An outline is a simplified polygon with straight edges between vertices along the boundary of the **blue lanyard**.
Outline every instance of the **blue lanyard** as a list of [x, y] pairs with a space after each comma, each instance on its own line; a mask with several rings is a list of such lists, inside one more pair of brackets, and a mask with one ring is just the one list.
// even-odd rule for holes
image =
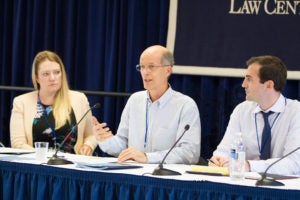
[[[261, 154], [262, 150], [263, 149], [265, 145], [267, 140], [268, 140], [271, 135], [271, 133], [267, 136], [269, 137], [264, 140], [266, 141], [262, 141], [262, 146], [260, 146], [260, 144], [258, 134], [257, 119], [257, 113], [255, 113], [255, 121], [256, 133], [258, 146], [260, 154]], [[280, 114], [281, 114], [280, 112], [278, 113], [277, 114], [271, 126], [270, 127], [270, 131], [272, 131], [272, 129]], [[285, 97], [285, 107], [287, 104], [286, 98]]]
[[43, 113], [43, 117], [46, 123], [51, 130], [52, 130], [53, 136], [52, 140], [54, 141], [54, 146], [56, 149], [56, 132], [54, 128], [53, 129], [53, 125], [52, 127], [48, 120], [46, 116], [46, 112], [44, 109]]
[[144, 150], [146, 148], [147, 144], [148, 130], [148, 103], [149, 99], [147, 97], [146, 102], [146, 123], [145, 121], [146, 127], [145, 133], [144, 144]]
[[38, 103], [41, 107], [43, 109], [43, 113], [42, 115], [48, 127], [51, 129], [53, 136], [52, 140], [54, 141], [54, 148], [56, 149], [57, 144], [56, 137], [56, 132], [54, 127], [53, 129], [53, 127], [48, 120], [46, 116], [47, 114], [46, 110], [43, 105], [38, 96]]

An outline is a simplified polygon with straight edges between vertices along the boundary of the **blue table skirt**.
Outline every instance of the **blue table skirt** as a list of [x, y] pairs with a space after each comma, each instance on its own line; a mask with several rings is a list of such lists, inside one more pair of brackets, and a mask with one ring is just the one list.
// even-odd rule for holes
[[40, 200], [49, 199], [127, 199], [143, 199], [147, 200], [158, 199], [166, 200], [167, 199], [227, 199], [296, 199], [300, 199], [300, 190], [284, 190], [256, 187], [251, 187], [241, 186], [205, 181], [184, 181], [156, 178], [148, 176], [139, 176], [124, 174], [120, 174], [101, 172], [82, 171], [42, 165], [26, 164], [0, 161], [1, 181], [1, 199], [42, 199]]

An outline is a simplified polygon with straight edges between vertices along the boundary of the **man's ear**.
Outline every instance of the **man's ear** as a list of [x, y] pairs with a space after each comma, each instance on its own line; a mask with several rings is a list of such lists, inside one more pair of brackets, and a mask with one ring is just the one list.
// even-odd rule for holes
[[264, 83], [266, 83], [266, 87], [269, 89], [273, 89], [274, 88], [274, 84], [273, 80], [269, 80]]
[[172, 72], [172, 67], [170, 66], [165, 67], [167, 68], [167, 72], [168, 72], [170, 76]]

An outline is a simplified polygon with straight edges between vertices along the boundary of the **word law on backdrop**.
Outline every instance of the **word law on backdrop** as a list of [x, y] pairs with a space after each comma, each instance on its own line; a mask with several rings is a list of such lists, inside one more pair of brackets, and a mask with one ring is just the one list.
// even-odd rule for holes
[[229, 14], [237, 14], [244, 15], [242, 14], [251, 15], [257, 15], [261, 13], [264, 13], [268, 15], [299, 15], [300, 13], [300, 1], [296, 0], [244, 0], [243, 2], [234, 0], [231, 0]]

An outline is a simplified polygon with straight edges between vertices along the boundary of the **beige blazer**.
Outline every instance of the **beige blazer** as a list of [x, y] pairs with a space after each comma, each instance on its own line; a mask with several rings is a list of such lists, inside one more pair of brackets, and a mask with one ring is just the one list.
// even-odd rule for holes
[[[35, 118], [37, 104], [38, 92], [34, 91], [15, 97], [13, 101], [13, 105], [10, 122], [10, 132], [11, 146], [14, 148], [33, 149], [32, 132], [33, 119]], [[80, 153], [79, 152], [80, 147], [84, 144], [89, 145], [94, 150], [97, 145], [96, 140], [92, 133], [91, 111], [85, 117], [78, 126], [78, 130], [77, 141], [74, 148], [76, 153]], [[75, 91], [70, 91], [71, 104], [74, 111], [77, 122], [82, 118], [86, 111], [90, 108], [89, 103], [87, 97], [83, 93]]]

